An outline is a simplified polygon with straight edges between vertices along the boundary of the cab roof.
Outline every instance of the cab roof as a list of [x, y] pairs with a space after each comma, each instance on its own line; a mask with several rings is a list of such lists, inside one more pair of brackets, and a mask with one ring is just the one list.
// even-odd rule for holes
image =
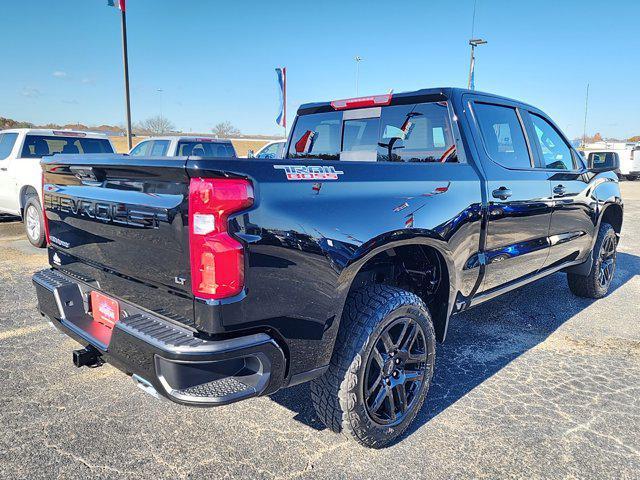
[[[520, 104], [530, 106], [521, 101], [490, 93], [460, 88], [450, 87], [439, 87], [437, 88], [429, 88], [406, 92], [392, 93], [390, 101], [387, 105], [397, 105], [435, 101], [443, 101], [464, 95], [466, 93], [512, 102], [516, 102]], [[303, 115], [322, 112], [335, 111], [331, 101], [325, 101], [326, 102], [307, 103], [300, 106], [298, 110], [298, 115]], [[356, 108], [366, 108], [367, 106], [353, 107]]]
[[50, 129], [28, 128], [16, 128], [10, 129], [0, 130], [0, 133], [19, 133], [35, 135], [54, 136], [64, 136], [65, 134], [76, 135], [82, 135], [83, 138], [94, 138], [107, 139], [108, 137], [106, 134], [97, 132], [79, 130], [63, 129]]
[[226, 138], [220, 138], [203, 135], [193, 135], [189, 136], [173, 135], [167, 135], [165, 136], [157, 136], [147, 137], [143, 139], [143, 141], [154, 140], [166, 140], [189, 141], [203, 141], [215, 143], [223, 143], [232, 144], [231, 140]]

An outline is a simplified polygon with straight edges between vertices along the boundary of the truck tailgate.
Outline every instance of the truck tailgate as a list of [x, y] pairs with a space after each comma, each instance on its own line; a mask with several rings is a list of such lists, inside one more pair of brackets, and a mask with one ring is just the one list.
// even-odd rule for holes
[[162, 312], [169, 316], [174, 312], [190, 312], [188, 318], [179, 318], [182, 323], [192, 323], [193, 302], [191, 290], [188, 239], [188, 200], [189, 178], [185, 170], [186, 158], [140, 159], [117, 155], [93, 155], [73, 156], [57, 155], [42, 162], [44, 174], [44, 200], [50, 235], [50, 261], [61, 269], [96, 285], [110, 294], [135, 303], [150, 310]]

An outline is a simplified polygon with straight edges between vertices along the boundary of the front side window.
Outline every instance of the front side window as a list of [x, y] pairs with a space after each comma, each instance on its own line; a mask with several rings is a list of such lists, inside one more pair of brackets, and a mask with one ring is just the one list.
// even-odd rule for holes
[[111, 144], [107, 139], [83, 138], [56, 136], [28, 135], [27, 134], [21, 155], [22, 158], [39, 158], [56, 154], [77, 154], [100, 153], [114, 153]]
[[521, 124], [515, 109], [511, 107], [480, 103], [475, 103], [474, 108], [487, 152], [494, 161], [507, 168], [531, 168], [531, 161]]
[[288, 153], [288, 158], [314, 158], [326, 160], [338, 160], [340, 154], [342, 113], [340, 112], [328, 112], [298, 116], [292, 135]]
[[18, 135], [17, 133], [7, 133], [3, 134], [0, 134], [0, 160], [3, 160], [9, 157], [12, 151]]
[[169, 145], [169, 140], [157, 140], [153, 142], [153, 145], [151, 149], [151, 156], [165, 156], [167, 152]]
[[257, 158], [270, 159], [272, 159], [277, 158], [277, 154], [280, 146], [281, 144], [277, 143], [273, 143], [265, 147], [257, 156]]
[[131, 156], [143, 156], [147, 155], [150, 149], [151, 145], [152, 142], [148, 141], [143, 141], [137, 145], [131, 150], [130, 155]]
[[574, 170], [573, 158], [569, 147], [553, 126], [541, 117], [535, 114], [530, 114], [535, 132], [543, 163], [543, 167], [549, 169]]

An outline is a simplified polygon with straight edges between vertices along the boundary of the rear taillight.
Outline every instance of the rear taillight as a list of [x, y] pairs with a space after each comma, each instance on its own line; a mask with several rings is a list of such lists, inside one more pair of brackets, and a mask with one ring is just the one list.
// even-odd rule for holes
[[239, 294], [244, 286], [244, 252], [243, 245], [228, 234], [228, 219], [229, 215], [247, 208], [252, 205], [254, 196], [251, 183], [243, 179], [223, 179], [195, 178], [190, 181], [189, 200], [190, 248], [192, 291], [196, 297], [210, 299], [221, 299]]
[[46, 209], [45, 194], [45, 173], [43, 170], [42, 177], [42, 210], [46, 242], [48, 246], [50, 243], [49, 225], [47, 215]]

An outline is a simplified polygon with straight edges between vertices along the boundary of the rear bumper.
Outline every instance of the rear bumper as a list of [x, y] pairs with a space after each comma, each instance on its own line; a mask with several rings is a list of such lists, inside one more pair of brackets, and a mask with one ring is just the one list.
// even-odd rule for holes
[[98, 288], [51, 268], [35, 273], [32, 279], [37, 293], [39, 311], [60, 330], [83, 345], [96, 348], [102, 359], [135, 378], [139, 384], [175, 402], [188, 405], [205, 406], [223, 405], [256, 396], [272, 393], [282, 386], [285, 368], [285, 358], [282, 350], [269, 335], [262, 333], [222, 340], [201, 339], [196, 332], [119, 299], [121, 318], [115, 325], [108, 348], [77, 325], [89, 316], [88, 296], [90, 291]]

